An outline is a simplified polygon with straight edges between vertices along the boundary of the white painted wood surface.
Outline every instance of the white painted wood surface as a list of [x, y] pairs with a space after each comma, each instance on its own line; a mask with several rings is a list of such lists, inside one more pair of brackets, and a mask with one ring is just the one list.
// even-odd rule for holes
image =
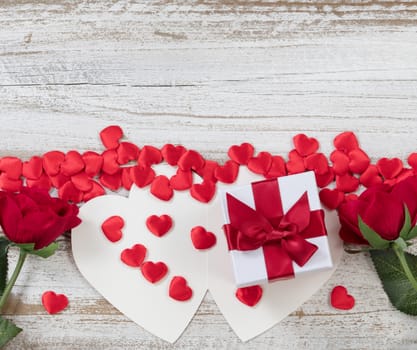
[[[375, 160], [382, 156], [404, 158], [417, 148], [417, 3], [412, 1], [285, 1], [277, 4], [273, 1], [162, 1], [0, 0], [0, 156], [15, 155], [24, 158], [53, 149], [101, 150], [98, 131], [109, 124], [121, 124], [129, 139], [139, 144], [161, 145], [171, 142], [200, 150], [206, 157], [221, 161], [226, 160], [226, 150], [232, 144], [246, 141], [254, 143], [257, 149], [285, 155], [291, 149], [291, 137], [300, 131], [319, 138], [324, 152], [330, 152], [332, 139], [338, 132], [348, 129], [356, 131], [363, 147]], [[154, 337], [130, 321], [102, 299], [78, 273], [71, 256], [68, 239], [61, 238], [62, 247], [56, 256], [45, 261], [29, 258], [5, 313], [25, 330], [6, 349], [146, 349], [150, 348], [345, 349], [415, 349], [417, 345], [417, 320], [395, 311], [384, 294], [368, 257], [361, 255], [347, 256], [330, 281], [307, 303], [268, 332], [245, 344], [237, 339], [208, 294], [188, 329], [175, 345], [170, 345]], [[40, 305], [41, 293], [48, 288], [68, 294], [71, 305], [63, 314], [48, 316]], [[358, 302], [352, 311], [340, 312], [328, 306], [329, 291], [335, 284], [345, 284]]]

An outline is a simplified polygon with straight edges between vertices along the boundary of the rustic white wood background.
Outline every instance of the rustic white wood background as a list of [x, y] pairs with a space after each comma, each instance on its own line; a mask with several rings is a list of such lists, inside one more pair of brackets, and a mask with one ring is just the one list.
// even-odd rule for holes
[[[293, 1], [241, 0], [161, 1], [0, 0], [0, 156], [15, 155], [24, 158], [53, 149], [101, 150], [97, 132], [109, 124], [120, 124], [132, 142], [160, 146], [166, 143], [179, 143], [199, 150], [208, 158], [224, 162], [229, 145], [246, 141], [251, 142], [259, 149], [285, 155], [291, 149], [291, 137], [300, 131], [318, 137], [326, 154], [331, 150], [331, 140], [338, 132], [349, 129], [358, 133], [362, 146], [375, 160], [382, 156], [404, 158], [417, 147], [417, 3], [413, 1], [297, 0]], [[239, 341], [208, 294], [190, 325], [176, 344], [170, 345], [154, 337], [126, 318], [100, 297], [79, 274], [72, 259], [69, 240], [62, 237], [60, 251], [48, 260], [29, 258], [5, 313], [25, 330], [6, 349], [147, 349], [151, 348], [339, 349], [415, 349], [417, 345], [417, 320], [395, 311], [384, 294], [368, 257], [363, 255], [347, 256], [331, 279], [316, 295], [283, 321], [264, 334], [244, 344]], [[71, 306], [60, 315], [47, 316], [40, 303], [41, 293], [48, 288], [68, 295]], [[356, 298], [356, 308], [346, 312], [336, 311], [328, 306], [329, 291], [335, 284], [344, 284]]]

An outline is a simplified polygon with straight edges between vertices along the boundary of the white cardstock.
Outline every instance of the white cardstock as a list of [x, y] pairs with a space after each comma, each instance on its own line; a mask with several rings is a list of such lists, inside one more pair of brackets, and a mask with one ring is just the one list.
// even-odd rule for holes
[[[338, 236], [339, 224], [335, 213], [326, 212], [326, 223], [334, 267], [329, 270], [301, 274], [294, 279], [275, 282], [263, 285], [263, 297], [255, 307], [249, 307], [239, 302], [235, 296], [236, 288], [228, 248], [222, 229], [224, 221], [221, 203], [217, 196], [208, 204], [201, 203], [192, 198], [188, 191], [180, 192], [176, 191], [172, 199], [166, 202], [154, 197], [149, 191], [149, 187], [142, 189], [133, 186], [128, 198], [116, 195], [107, 195], [95, 198], [82, 206], [80, 210], [81, 224], [72, 232], [72, 247], [74, 259], [80, 272], [99, 293], [124, 314], [146, 330], [167, 341], [173, 343], [178, 339], [189, 323], [197, 310], [207, 290], [211, 293], [219, 308], [234, 331], [242, 341], [246, 341], [264, 332], [295, 310], [315, 293], [331, 276], [340, 260], [343, 250], [342, 244]], [[120, 259], [120, 252], [139, 243], [145, 245], [148, 250], [146, 260], [155, 262], [164, 261], [169, 268], [167, 276], [156, 284], [149, 283], [142, 275], [139, 269], [126, 266]], [[202, 226], [216, 235], [217, 241], [216, 246], [204, 251], [199, 251], [195, 249], [190, 238], [190, 230], [196, 226]], [[104, 235], [101, 229], [102, 222], [112, 215], [120, 215], [125, 221], [122, 240], [112, 244]], [[172, 277], [179, 275], [185, 277], [193, 292], [192, 298], [184, 302], [175, 301], [168, 296], [169, 284]], [[147, 217], [154, 215], [169, 214], [173, 220], [173, 227], [164, 237], [157, 237], [150, 233], [145, 224]], [[217, 188], [225, 188], [264, 179], [246, 170], [246, 167], [240, 167], [237, 181], [231, 185], [217, 184]], [[160, 165], [153, 167], [158, 174], [172, 175], [175, 169], [166, 165]]]

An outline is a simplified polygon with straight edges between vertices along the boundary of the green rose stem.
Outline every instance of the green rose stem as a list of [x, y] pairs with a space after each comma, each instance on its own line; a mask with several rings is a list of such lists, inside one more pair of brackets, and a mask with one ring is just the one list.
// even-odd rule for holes
[[405, 273], [408, 279], [415, 290], [417, 291], [417, 281], [414, 276], [407, 262], [404, 254], [404, 250], [399, 246], [397, 244], [393, 244], [393, 249], [396, 254]]
[[4, 306], [13, 287], [19, 275], [26, 258], [28, 253], [24, 250], [20, 248], [20, 254], [14, 271], [4, 290], [2, 297], [1, 295], [0, 304], [0, 312]]

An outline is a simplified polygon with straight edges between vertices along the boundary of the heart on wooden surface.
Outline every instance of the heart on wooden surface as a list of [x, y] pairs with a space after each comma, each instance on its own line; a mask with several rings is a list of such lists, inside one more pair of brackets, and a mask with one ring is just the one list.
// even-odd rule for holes
[[[209, 203], [203, 203], [196, 200], [187, 192], [175, 192], [170, 201], [162, 201], [151, 194], [149, 188], [139, 188], [133, 185], [128, 198], [110, 195], [94, 198], [80, 208], [82, 223], [72, 232], [72, 246], [75, 262], [81, 272], [94, 288], [125, 315], [150, 332], [167, 341], [174, 342], [183, 332], [197, 310], [207, 290], [211, 293], [219, 308], [234, 331], [244, 342], [265, 331], [294, 311], [320, 288], [334, 272], [335, 268], [301, 275], [294, 279], [275, 282], [262, 286], [262, 297], [254, 307], [249, 307], [237, 299], [232, 267], [225, 237], [222, 230], [224, 220], [220, 200], [217, 192]], [[120, 255], [126, 249], [132, 249], [137, 243], [146, 247], [146, 257], [141, 267], [148, 262], [163, 262], [167, 267], [166, 274], [156, 283], [150, 283], [140, 272], [140, 267], [129, 266], [121, 260]], [[326, 219], [333, 262], [337, 266], [342, 253], [342, 245], [337, 235], [338, 221], [335, 213], [327, 213]], [[121, 216], [125, 222], [122, 238], [113, 243], [106, 238], [101, 229], [102, 223], [111, 216]], [[145, 224], [150, 215], [169, 215], [174, 223], [168, 234], [158, 237], [151, 233]], [[199, 225], [216, 236], [216, 243], [207, 249], [196, 249], [190, 235], [191, 230]], [[263, 179], [260, 175], [253, 174], [245, 167], [241, 165], [237, 180], [232, 184], [216, 184], [218, 190]], [[176, 173], [176, 168], [165, 165], [158, 165], [153, 167], [157, 175], [170, 177]], [[188, 166], [197, 164], [194, 159]], [[303, 193], [293, 193], [297, 196]]]

